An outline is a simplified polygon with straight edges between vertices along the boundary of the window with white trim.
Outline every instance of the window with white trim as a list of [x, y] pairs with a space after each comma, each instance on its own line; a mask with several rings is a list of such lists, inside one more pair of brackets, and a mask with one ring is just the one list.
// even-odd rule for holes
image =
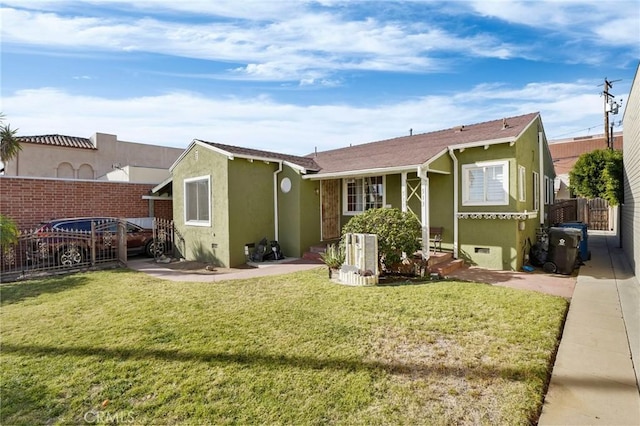
[[534, 171], [533, 174], [533, 190], [534, 206], [534, 210], [537, 211], [539, 210], [540, 190], [539, 185], [539, 173], [538, 173]]
[[463, 183], [462, 191], [463, 199], [462, 204], [470, 206], [479, 205], [508, 205], [509, 201], [509, 165], [508, 161], [497, 161], [493, 162], [487, 162], [462, 165]]
[[384, 189], [385, 183], [385, 176], [368, 176], [370, 177], [352, 178], [343, 179], [343, 213], [346, 215], [353, 215], [371, 209], [384, 207], [385, 199]]
[[554, 190], [554, 180], [550, 178], [545, 176], [545, 177], [547, 184], [547, 197], [548, 201], [547, 204], [553, 204], [554, 202], [554, 195], [555, 197]]
[[211, 226], [211, 203], [210, 176], [200, 176], [184, 180], [184, 206], [185, 224], [197, 226]]
[[518, 165], [518, 176], [519, 201], [523, 202], [526, 201], [526, 171], [525, 167], [520, 165], [519, 167]]
[[545, 196], [545, 200], [544, 198], [545, 205], [548, 205], [552, 203], [553, 193], [553, 185], [551, 180], [548, 176], [544, 176]]

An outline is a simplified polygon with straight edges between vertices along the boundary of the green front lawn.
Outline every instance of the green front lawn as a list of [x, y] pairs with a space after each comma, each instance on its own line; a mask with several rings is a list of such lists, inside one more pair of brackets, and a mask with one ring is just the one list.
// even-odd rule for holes
[[387, 287], [345, 287], [328, 282], [324, 268], [311, 271], [262, 279], [211, 283], [186, 283], [163, 281], [129, 270], [94, 272], [0, 286], [1, 311], [0, 424], [72, 424], [105, 423], [132, 424], [308, 424], [329, 423], [352, 424], [528, 424], [536, 421], [567, 303], [564, 299], [500, 287], [453, 282]]

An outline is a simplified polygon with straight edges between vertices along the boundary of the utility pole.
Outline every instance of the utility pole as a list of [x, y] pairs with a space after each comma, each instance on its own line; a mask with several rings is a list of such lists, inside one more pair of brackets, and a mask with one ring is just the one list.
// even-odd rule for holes
[[604, 85], [604, 89], [603, 93], [604, 95], [604, 130], [606, 145], [610, 150], [612, 146], [612, 141], [610, 141], [609, 130], [609, 97], [611, 96], [608, 89], [612, 88], [612, 83], [608, 81], [605, 76]]
[[614, 95], [608, 92], [613, 87], [613, 83], [621, 80], [608, 81], [605, 76], [604, 83], [604, 88], [603, 92], [604, 98], [604, 132], [606, 144], [609, 149], [613, 149], [613, 124], [609, 125], [609, 114], [611, 113], [615, 115], [618, 114], [619, 105], [613, 100]]

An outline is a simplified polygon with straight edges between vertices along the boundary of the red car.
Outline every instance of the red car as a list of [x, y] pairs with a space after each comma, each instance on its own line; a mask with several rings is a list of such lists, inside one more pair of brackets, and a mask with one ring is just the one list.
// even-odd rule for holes
[[[84, 217], [52, 220], [43, 224], [34, 231], [27, 256], [31, 262], [51, 262], [60, 266], [70, 266], [91, 262], [91, 249], [95, 247], [95, 259], [106, 260], [117, 258], [118, 236], [118, 227], [119, 219], [104, 217]], [[153, 240], [153, 229], [147, 229], [125, 220], [127, 251], [127, 255], [145, 254], [152, 257], [164, 254], [167, 245], [166, 241], [159, 239]], [[95, 234], [92, 235], [92, 223]], [[93, 238], [96, 244], [91, 244]]]

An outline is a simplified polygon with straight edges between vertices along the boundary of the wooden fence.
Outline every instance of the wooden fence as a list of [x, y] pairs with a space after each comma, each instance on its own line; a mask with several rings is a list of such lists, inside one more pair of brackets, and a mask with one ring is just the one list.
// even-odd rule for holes
[[588, 224], [588, 229], [605, 231], [610, 230], [610, 223], [609, 219], [610, 209], [608, 202], [600, 198], [589, 200], [582, 198], [577, 198], [566, 200], [558, 200], [555, 204], [550, 207], [549, 216], [549, 222], [553, 224], [576, 221], [582, 222]]

